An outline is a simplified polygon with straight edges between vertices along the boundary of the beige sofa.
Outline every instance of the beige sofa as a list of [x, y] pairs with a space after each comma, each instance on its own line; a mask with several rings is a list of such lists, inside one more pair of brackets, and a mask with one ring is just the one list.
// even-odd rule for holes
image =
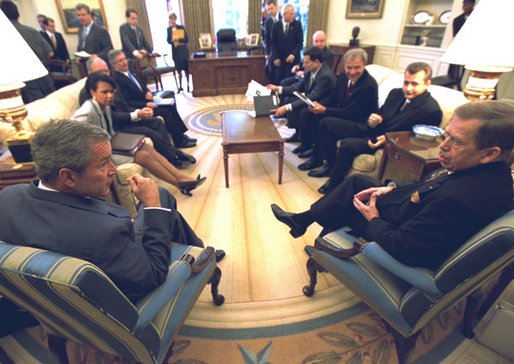
[[[75, 83], [55, 91], [43, 99], [37, 100], [26, 105], [28, 116], [23, 122], [24, 128], [27, 130], [36, 131], [39, 126], [51, 120], [69, 119], [79, 107], [79, 94], [85, 83], [85, 78]], [[132, 163], [129, 163], [118, 166], [117, 176], [113, 185], [114, 194], [108, 198], [127, 207], [131, 216], [135, 216], [136, 210], [136, 202], [125, 179], [136, 172], [145, 175], [149, 174], [141, 166]], [[14, 134], [15, 130], [10, 124], [0, 123], [0, 142], [4, 141], [9, 137]]]
[[[443, 118], [440, 127], [445, 128], [452, 117], [455, 108], [464, 103], [468, 102], [463, 93], [459, 91], [452, 89], [436, 85], [430, 85], [429, 91], [439, 104], [443, 113]], [[390, 91], [394, 88], [402, 87], [404, 74], [380, 65], [371, 64], [365, 67], [368, 71], [375, 79], [379, 86], [379, 107], [383, 104]], [[368, 175], [376, 178], [377, 177], [383, 150], [381, 149], [374, 155], [368, 155], [364, 154], [360, 155], [355, 159], [349, 174], [359, 173]]]

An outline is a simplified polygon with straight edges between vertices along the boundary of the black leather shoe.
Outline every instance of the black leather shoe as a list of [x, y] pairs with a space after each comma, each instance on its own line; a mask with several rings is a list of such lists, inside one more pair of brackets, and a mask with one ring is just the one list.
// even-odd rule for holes
[[322, 165], [321, 167], [314, 169], [310, 170], [308, 173], [309, 176], [314, 177], [320, 178], [329, 176], [331, 172], [331, 168], [325, 165]]
[[176, 144], [175, 146], [178, 148], [189, 148], [194, 147], [196, 146], [196, 142], [193, 142], [188, 140], [184, 140], [181, 142]]
[[294, 142], [298, 142], [299, 141], [299, 137], [297, 133], [295, 133], [290, 137], [285, 139], [286, 142], [290, 143]]
[[277, 204], [272, 204], [271, 207], [273, 213], [276, 219], [285, 224], [291, 229], [289, 233], [295, 238], [297, 238], [305, 234], [306, 228], [299, 225], [294, 222], [292, 218], [294, 214], [283, 210]]
[[322, 194], [326, 194], [333, 190], [335, 186], [333, 186], [330, 179], [324, 183], [318, 190], [318, 192]]
[[323, 165], [323, 162], [315, 159], [311, 157], [310, 159], [305, 162], [298, 165], [298, 169], [303, 171], [307, 171], [321, 166]]
[[177, 152], [177, 157], [180, 161], [188, 163], [195, 164], [196, 162], [196, 158], [193, 156], [189, 154], [179, 151]]
[[196, 180], [193, 181], [179, 182], [178, 185], [179, 188], [181, 193], [188, 196], [192, 196], [192, 195], [191, 191], [195, 189], [206, 181], [206, 177], [201, 177], [199, 174], [196, 179]]
[[355, 246], [355, 242], [351, 248], [347, 249], [342, 248], [338, 246], [332, 244], [328, 241], [324, 239], [316, 239], [314, 246], [316, 249], [321, 250], [333, 256], [340, 258], [348, 258], [352, 257], [356, 255], [360, 252], [359, 248]]
[[309, 148], [309, 147], [302, 144], [301, 143], [298, 147], [294, 148], [292, 152], [295, 154], [298, 154], [306, 151], [311, 148]]
[[184, 141], [188, 141], [190, 142], [197, 143], [197, 139], [196, 138], [192, 138], [185, 134], [183, 136]]
[[301, 152], [297, 154], [299, 158], [310, 158], [313, 154], [314, 150], [312, 148], [305, 151]]
[[189, 164], [181, 160], [177, 157], [174, 158], [174, 159], [169, 162], [174, 165], [176, 168], [181, 169], [185, 167], [185, 166]]
[[215, 256], [216, 262], [220, 262], [224, 258], [226, 254], [224, 250], [218, 249], [216, 250], [215, 251]]

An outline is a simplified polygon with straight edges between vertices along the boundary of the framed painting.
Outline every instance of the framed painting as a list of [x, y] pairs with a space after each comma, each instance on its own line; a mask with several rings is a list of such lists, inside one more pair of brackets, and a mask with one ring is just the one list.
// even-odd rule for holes
[[347, 5], [346, 14], [346, 18], [382, 18], [385, 0], [348, 0]]
[[[80, 23], [76, 15], [75, 7], [79, 2], [76, 0], [56, 0], [57, 7], [63, 24], [64, 30], [67, 33], [77, 33], [80, 25]], [[94, 21], [97, 24], [102, 26], [106, 29], [108, 29], [107, 24], [105, 13], [103, 5], [102, 0], [81, 0], [80, 2], [85, 4], [89, 6], [92, 12]]]

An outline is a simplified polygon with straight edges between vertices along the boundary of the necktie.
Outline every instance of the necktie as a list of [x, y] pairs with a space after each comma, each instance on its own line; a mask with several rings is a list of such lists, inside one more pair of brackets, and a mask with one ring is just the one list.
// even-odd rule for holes
[[289, 25], [290, 27], [289, 23], [286, 23], [285, 32], [285, 34], [286, 38], [289, 32]]
[[53, 47], [54, 47], [55, 50], [57, 45], [56, 42], [56, 38], [54, 34], [51, 34], [50, 37], [51, 42]]
[[346, 91], [345, 96], [346, 94], [346, 96], [350, 94], [353, 87], [353, 83], [350, 81], [349, 81]]
[[407, 99], [406, 99], [399, 109], [399, 111], [403, 111], [409, 103], [410, 101]]
[[141, 45], [139, 36], [138, 35], [137, 29], [134, 26], [132, 29], [134, 33], [135, 36], [138, 49], [141, 49]]
[[88, 34], [88, 28], [84, 28], [82, 32], [82, 49], [86, 48], [85, 47], [85, 44], [86, 38]]
[[135, 77], [129, 72], [128, 71], [128, 76], [131, 81], [142, 91], [142, 87], [141, 86]]

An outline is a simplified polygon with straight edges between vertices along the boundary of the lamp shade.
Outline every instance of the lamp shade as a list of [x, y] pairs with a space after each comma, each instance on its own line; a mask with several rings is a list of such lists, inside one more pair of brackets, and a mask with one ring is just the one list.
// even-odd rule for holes
[[514, 66], [514, 49], [511, 42], [514, 37], [514, 0], [480, 0], [455, 38], [448, 47], [441, 59], [442, 62], [471, 66], [475, 69], [482, 69], [504, 67], [509, 68]]
[[0, 91], [4, 90], [14, 84], [19, 84], [24, 81], [28, 81], [42, 77], [48, 74], [47, 70], [32, 50], [2, 11], [0, 11], [0, 36], [1, 34], [0, 44], [2, 45], [3, 53], [0, 57]]

